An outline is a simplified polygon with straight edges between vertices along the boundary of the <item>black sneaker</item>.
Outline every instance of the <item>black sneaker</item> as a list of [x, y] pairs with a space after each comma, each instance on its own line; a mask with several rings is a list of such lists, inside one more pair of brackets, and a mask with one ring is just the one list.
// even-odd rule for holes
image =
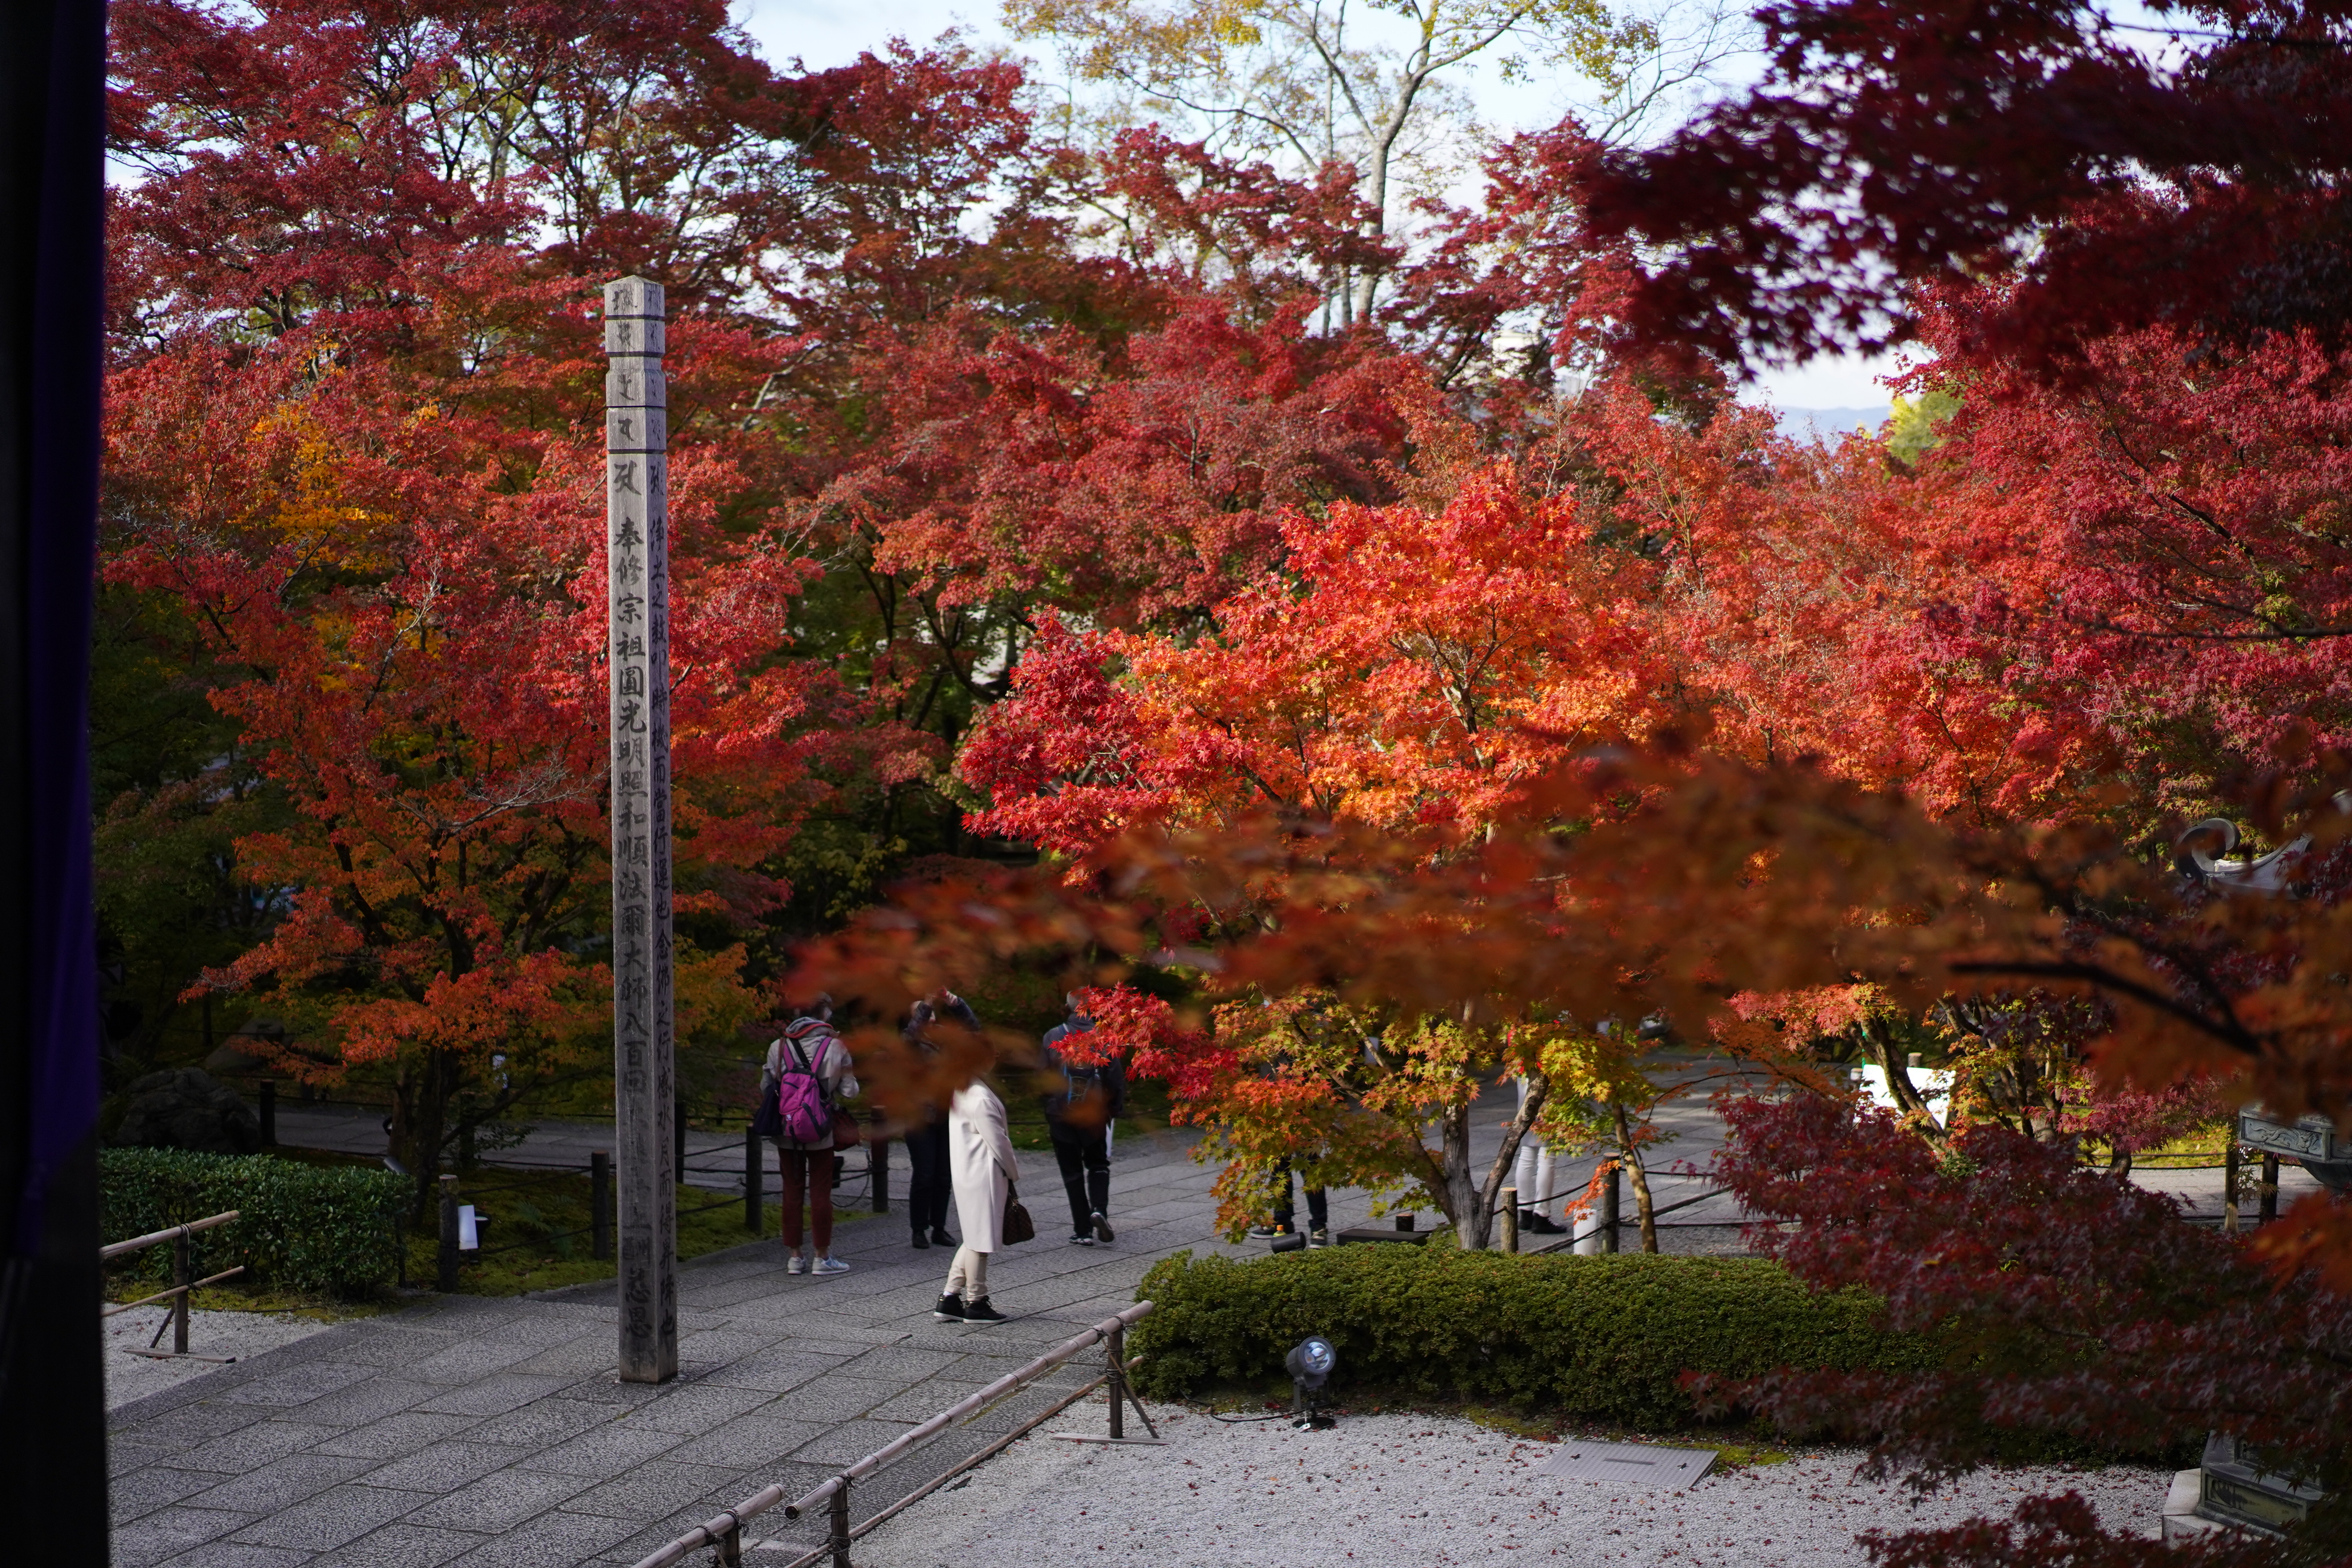
[[994, 1310], [988, 1298], [983, 1297], [976, 1300], [963, 1305], [960, 1315], [964, 1321], [977, 1322], [999, 1322], [1006, 1321], [1005, 1316]]
[[1310, 1230], [1308, 1237], [1308, 1246], [1315, 1247], [1328, 1247], [1330, 1244], [1330, 1237], [1328, 1227], [1317, 1227]]
[[944, 1321], [964, 1321], [969, 1314], [969, 1310], [959, 1296], [951, 1294], [943, 1294], [931, 1314], [937, 1320]]
[[930, 1239], [933, 1244], [942, 1247], [953, 1247], [957, 1245], [956, 1238], [949, 1233], [944, 1226], [933, 1226], [930, 1230]]
[[1115, 1241], [1115, 1233], [1103, 1214], [1097, 1210], [1091, 1216], [1093, 1240], [1107, 1245]]
[[1092, 1247], [1096, 1244], [1096, 1238], [1090, 1234], [1082, 1232], [1073, 1233], [1069, 1240], [1072, 1245]]
[[1250, 1226], [1246, 1234], [1253, 1238], [1263, 1239], [1271, 1237], [1283, 1233], [1278, 1227], [1271, 1225], [1258, 1225]]
[[1565, 1226], [1547, 1215], [1537, 1211], [1521, 1210], [1520, 1226], [1521, 1230], [1539, 1234], [1553, 1235], [1565, 1233]]
[[926, 1233], [919, 1229], [912, 1233], [911, 1245], [915, 1249], [929, 1249], [932, 1244]]

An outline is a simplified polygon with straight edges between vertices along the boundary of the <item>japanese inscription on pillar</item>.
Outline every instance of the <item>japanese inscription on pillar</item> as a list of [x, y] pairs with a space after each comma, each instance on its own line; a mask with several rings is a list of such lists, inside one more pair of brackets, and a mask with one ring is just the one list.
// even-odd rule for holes
[[676, 1213], [671, 1165], [674, 1079], [666, 385], [664, 289], [634, 276], [605, 286], [609, 699], [620, 1373], [625, 1382], [664, 1382], [677, 1373]]

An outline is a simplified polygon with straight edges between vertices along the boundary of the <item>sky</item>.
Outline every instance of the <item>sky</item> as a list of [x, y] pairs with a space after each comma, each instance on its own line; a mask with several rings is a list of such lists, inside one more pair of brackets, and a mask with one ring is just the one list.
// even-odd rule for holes
[[[1033, 52], [1011, 38], [999, 25], [997, 0], [901, 0], [860, 4], [845, 0], [734, 0], [733, 14], [771, 63], [782, 68], [796, 57], [813, 70], [843, 65], [899, 36], [919, 46], [951, 27], [961, 27], [976, 47], [1003, 47], [1016, 53]], [[1874, 409], [1887, 405], [1891, 395], [1875, 379], [1892, 370], [1891, 359], [1822, 359], [1794, 369], [1766, 371], [1758, 377], [1762, 398], [1784, 409]], [[1539, 83], [1506, 84], [1490, 79], [1465, 80], [1483, 119], [1501, 129], [1530, 129], [1556, 121], [1565, 105], [1561, 95]]]

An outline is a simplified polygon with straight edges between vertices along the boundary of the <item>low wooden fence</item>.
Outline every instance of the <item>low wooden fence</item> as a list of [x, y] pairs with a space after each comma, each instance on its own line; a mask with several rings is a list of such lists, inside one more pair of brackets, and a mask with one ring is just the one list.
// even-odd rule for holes
[[[787, 1503], [784, 1489], [772, 1484], [643, 1558], [635, 1568], [669, 1568], [707, 1547], [719, 1568], [739, 1568], [750, 1545], [774, 1547], [780, 1542], [745, 1542], [742, 1531], [750, 1521], [781, 1505], [788, 1521], [824, 1507], [828, 1522], [826, 1542], [779, 1565], [782, 1568], [810, 1568], [830, 1555], [834, 1568], [851, 1568], [850, 1548], [856, 1539], [1098, 1389], [1110, 1388], [1110, 1411], [1108, 1436], [1056, 1434], [1082, 1441], [1158, 1442], [1156, 1431], [1129, 1387], [1127, 1375], [1134, 1363], [1125, 1356], [1124, 1331], [1152, 1310], [1153, 1303], [1145, 1300], [1090, 1328], [914, 1427]], [[1107, 1371], [1001, 1437], [856, 1526], [850, 1523], [851, 1488], [954, 1426], [974, 1416], [1097, 1344], [1107, 1345]], [[1152, 1436], [1129, 1439], [1122, 1420], [1130, 1404]]]
[[[242, 1264], [202, 1279], [192, 1279], [190, 1237], [196, 1232], [236, 1222], [242, 1211], [229, 1211], [102, 1247], [100, 1255], [101, 1265], [168, 1241], [174, 1246], [173, 1286], [140, 1300], [106, 1308], [100, 1315], [108, 1318], [169, 1299], [173, 1303], [171, 1312], [158, 1328], [148, 1348], [124, 1347], [127, 1353], [164, 1359], [180, 1358], [224, 1363], [234, 1363], [235, 1356], [199, 1355], [190, 1350], [189, 1297], [195, 1289], [225, 1280], [245, 1272]], [[168, 1352], [157, 1348], [166, 1329], [173, 1333], [174, 1348]]]

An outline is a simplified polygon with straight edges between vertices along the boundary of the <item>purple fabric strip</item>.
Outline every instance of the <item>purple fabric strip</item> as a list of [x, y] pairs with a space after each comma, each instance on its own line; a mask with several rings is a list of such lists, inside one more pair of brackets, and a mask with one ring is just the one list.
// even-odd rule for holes
[[88, 718], [102, 385], [105, 27], [100, 0], [55, 0], [43, 138], [41, 194], [31, 233], [36, 253], [32, 347], [37, 392], [30, 407], [29, 492], [31, 526], [26, 583], [28, 752], [30, 998], [29, 1150], [12, 1244], [21, 1257], [38, 1251], [53, 1180], [96, 1124], [100, 1089]]

